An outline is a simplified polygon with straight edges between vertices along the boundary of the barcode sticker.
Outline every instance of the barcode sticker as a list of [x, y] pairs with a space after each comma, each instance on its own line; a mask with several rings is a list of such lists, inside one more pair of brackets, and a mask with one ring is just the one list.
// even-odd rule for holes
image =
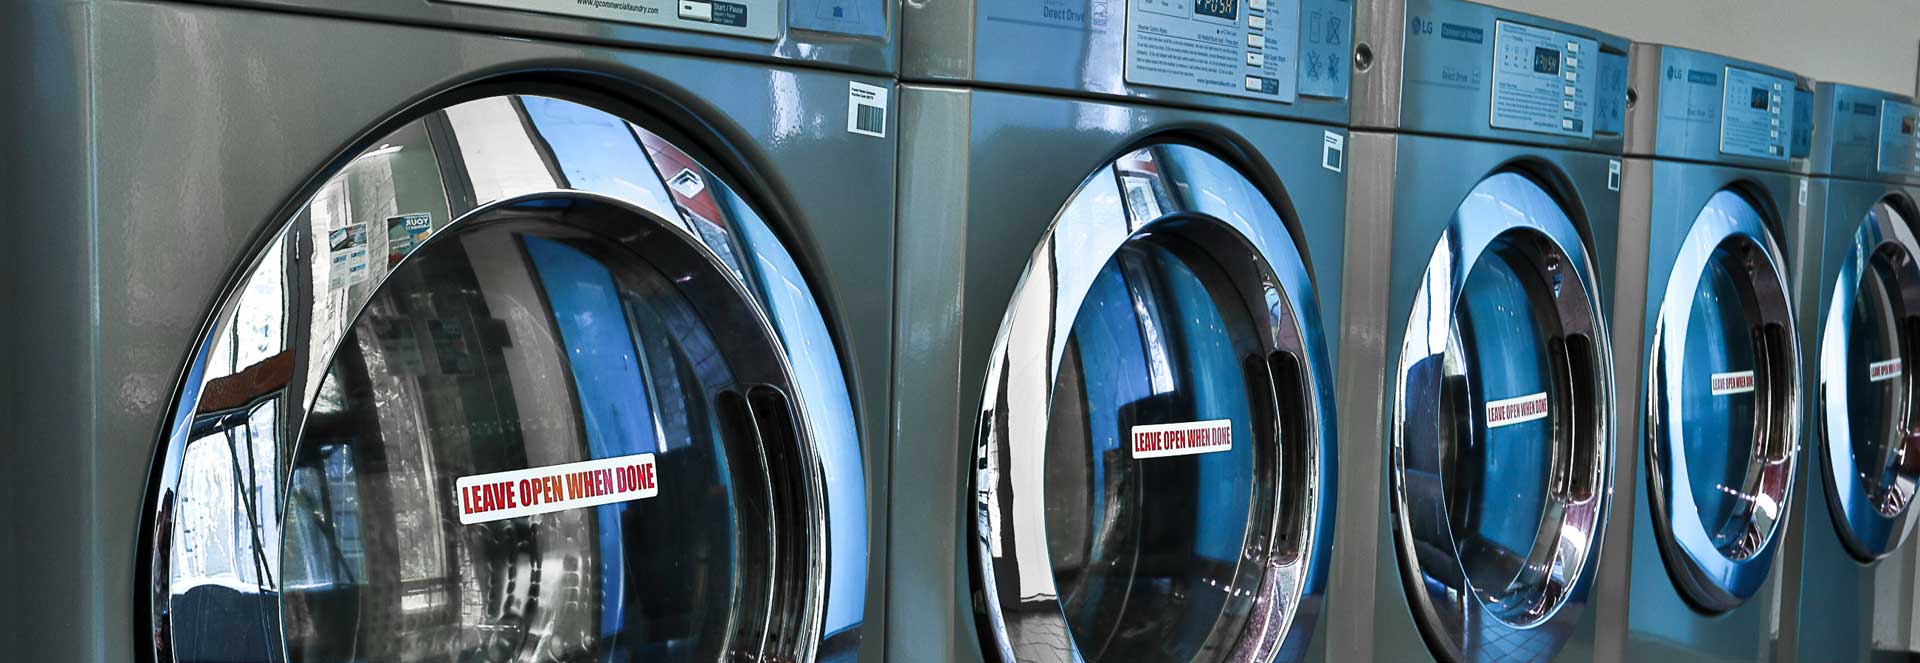
[[1131, 451], [1133, 459], [1143, 459], [1190, 455], [1227, 451], [1232, 448], [1232, 420], [1210, 420], [1169, 424], [1134, 426], [1131, 430], [1132, 438]]
[[1492, 401], [1486, 403], [1486, 427], [1493, 428], [1523, 423], [1547, 418], [1549, 412], [1548, 395], [1544, 392], [1523, 396]]
[[1344, 160], [1344, 135], [1327, 129], [1324, 133], [1323, 144], [1323, 158], [1322, 162], [1323, 168], [1337, 172], [1342, 172]]
[[1610, 160], [1607, 182], [1609, 190], [1617, 192], [1620, 191], [1621, 184], [1622, 164], [1620, 160]]
[[1798, 197], [1798, 205], [1805, 208], [1808, 200], [1809, 182], [1804, 179], [1799, 182]]
[[1900, 377], [1903, 371], [1902, 359], [1897, 358], [1872, 362], [1869, 368], [1869, 380], [1875, 382]]
[[1751, 370], [1723, 373], [1714, 373], [1710, 375], [1710, 389], [1711, 395], [1718, 396], [1732, 395], [1753, 392], [1755, 388], [1755, 373]]
[[849, 81], [847, 132], [877, 137], [886, 137], [886, 118], [889, 92], [887, 88]]

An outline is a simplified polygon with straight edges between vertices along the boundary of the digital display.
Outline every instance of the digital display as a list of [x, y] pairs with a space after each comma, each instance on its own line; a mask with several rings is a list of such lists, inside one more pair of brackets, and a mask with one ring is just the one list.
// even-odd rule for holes
[[1559, 50], [1540, 47], [1535, 47], [1532, 66], [1535, 73], [1558, 75], [1560, 70], [1561, 53]]
[[1770, 91], [1764, 88], [1755, 87], [1750, 89], [1750, 97], [1749, 105], [1752, 109], [1765, 111], [1769, 109], [1769, 105]]
[[1228, 20], [1237, 20], [1238, 0], [1194, 0], [1193, 8], [1196, 14]]

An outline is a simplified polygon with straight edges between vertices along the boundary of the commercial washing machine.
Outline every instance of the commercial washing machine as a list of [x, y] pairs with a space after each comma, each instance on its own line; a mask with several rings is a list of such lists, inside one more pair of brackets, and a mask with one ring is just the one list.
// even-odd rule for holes
[[1788, 512], [1801, 494], [1794, 475], [1800, 458], [1805, 402], [1802, 339], [1812, 337], [1809, 296], [1818, 271], [1816, 217], [1809, 218], [1805, 204], [1812, 87], [1788, 71], [1672, 46], [1634, 43], [1630, 53], [1630, 84], [1614, 328], [1620, 443], [1614, 494], [1620, 516], [1610, 522], [1597, 607], [1605, 660], [1763, 660], [1780, 634], [1775, 618], [1781, 574], [1773, 573]]
[[23, 412], [20, 436], [48, 440], [8, 460], [10, 484], [61, 497], [7, 513], [10, 533], [31, 532], [32, 543], [0, 551], [14, 579], [6, 614], [9, 659], [47, 661], [855, 660], [881, 660], [868, 601], [879, 501], [863, 468], [884, 466], [892, 272], [891, 24], [883, 2], [407, 2], [293, 0], [225, 5], [102, 1], [11, 5], [0, 19], [9, 43], [34, 45], [34, 57], [3, 69], [10, 88], [35, 90], [9, 104], [7, 130], [41, 164], [23, 204], [16, 269], [36, 275], [11, 312], [28, 347], [4, 378]]
[[1920, 340], [1920, 269], [1914, 224], [1920, 217], [1920, 113], [1906, 96], [1824, 82], [1816, 87], [1812, 186], [1808, 206], [1824, 218], [1817, 306], [1819, 331], [1807, 341], [1808, 352], [1817, 352], [1817, 374], [1809, 377], [1818, 405], [1806, 440], [1805, 491], [1784, 557], [1790, 577], [1782, 622], [1791, 626], [1781, 643], [1781, 660], [1864, 661], [1907, 648], [1903, 615], [1912, 615], [1913, 545], [1907, 543], [1917, 511], [1910, 507], [1920, 470], [1912, 402], [1913, 376], [1903, 365]]
[[1567, 23], [1454, 0], [1409, 0], [1362, 4], [1356, 19], [1349, 236], [1368, 238], [1349, 253], [1342, 373], [1342, 539], [1329, 600], [1336, 629], [1329, 660], [1587, 660], [1595, 641], [1592, 588], [1610, 503], [1615, 440], [1609, 320], [1618, 212], [1628, 44], [1623, 39]]
[[1331, 536], [1338, 340], [1325, 332], [1339, 316], [1342, 280], [1346, 70], [1351, 5], [1324, 0], [1084, 1], [983, 0], [906, 4], [904, 22], [894, 420], [888, 658], [894, 661], [1208, 661], [1296, 659], [1318, 620]]

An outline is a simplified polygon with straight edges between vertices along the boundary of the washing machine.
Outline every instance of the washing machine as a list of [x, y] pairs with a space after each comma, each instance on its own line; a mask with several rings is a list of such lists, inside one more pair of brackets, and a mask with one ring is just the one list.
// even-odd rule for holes
[[937, 662], [1297, 660], [1318, 623], [1332, 530], [1338, 338], [1328, 333], [1341, 311], [1346, 99], [1346, 62], [1352, 5], [1322, 0], [909, 2], [903, 11], [898, 230], [888, 660]]
[[7, 511], [10, 531], [33, 539], [0, 552], [14, 579], [7, 622], [9, 658], [48, 661], [880, 660], [876, 526], [887, 428], [894, 192], [891, 18], [883, 1], [618, 2], [286, 1], [212, 4], [99, 1], [11, 5], [0, 19], [9, 42], [34, 44], [33, 66], [9, 65], [11, 135], [40, 165], [15, 268], [37, 276], [12, 312], [31, 351], [5, 373], [23, 436], [48, 440], [7, 461], [16, 488], [60, 497]]
[[1819, 330], [1805, 342], [1818, 371], [1808, 378], [1817, 406], [1806, 441], [1804, 492], [1784, 557], [1792, 579], [1783, 620], [1792, 627], [1780, 645], [1782, 661], [1863, 661], [1905, 655], [1913, 606], [1914, 546], [1908, 543], [1916, 511], [1910, 507], [1920, 470], [1911, 404], [1913, 382], [1903, 363], [1917, 341], [1913, 303], [1920, 292], [1914, 224], [1920, 217], [1920, 113], [1906, 96], [1839, 84], [1822, 83], [1816, 87], [1813, 174], [1809, 207], [1824, 217], [1817, 305]]
[[1582, 26], [1455, 0], [1406, 0], [1363, 4], [1357, 15], [1348, 214], [1351, 236], [1368, 238], [1349, 252], [1341, 387], [1342, 466], [1339, 532], [1360, 531], [1338, 550], [1329, 602], [1338, 630], [1329, 660], [1589, 660], [1595, 645], [1594, 581], [1611, 503], [1615, 446], [1611, 319], [1629, 42]]
[[1801, 340], [1812, 336], [1809, 296], [1818, 258], [1807, 247], [1819, 232], [1805, 205], [1812, 86], [1789, 71], [1680, 47], [1635, 43], [1632, 50], [1614, 327], [1620, 451], [1614, 487], [1618, 517], [1610, 521], [1597, 607], [1606, 660], [1765, 660], [1779, 636], [1775, 605], [1781, 583], [1774, 567], [1788, 513], [1801, 494], [1794, 475], [1801, 456], [1807, 363]]

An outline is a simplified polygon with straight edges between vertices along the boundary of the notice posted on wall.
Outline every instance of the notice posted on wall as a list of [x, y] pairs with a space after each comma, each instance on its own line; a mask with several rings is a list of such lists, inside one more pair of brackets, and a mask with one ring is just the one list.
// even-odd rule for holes
[[1191, 455], [1229, 451], [1232, 447], [1232, 420], [1209, 420], [1205, 421], [1166, 424], [1133, 426], [1131, 438], [1131, 454], [1134, 459], [1144, 459]]
[[658, 474], [654, 454], [649, 453], [463, 477], [457, 479], [455, 501], [459, 506], [460, 523], [467, 525], [650, 498], [658, 494]]

